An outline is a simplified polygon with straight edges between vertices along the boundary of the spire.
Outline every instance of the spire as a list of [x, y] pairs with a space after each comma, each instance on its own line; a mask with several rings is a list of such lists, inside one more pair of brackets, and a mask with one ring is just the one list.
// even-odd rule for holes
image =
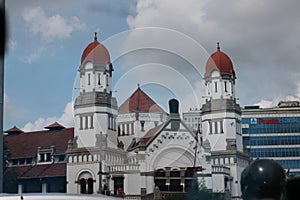
[[95, 32], [94, 35], [94, 40], [97, 40], [97, 32]]
[[217, 42], [217, 50], [220, 50], [220, 44], [221, 43]]

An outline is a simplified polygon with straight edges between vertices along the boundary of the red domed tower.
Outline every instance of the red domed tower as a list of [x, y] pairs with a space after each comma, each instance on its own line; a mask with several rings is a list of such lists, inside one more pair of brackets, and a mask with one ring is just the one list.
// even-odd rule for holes
[[[240, 198], [241, 193], [239, 181], [240, 181], [240, 172], [245, 168], [248, 163], [249, 159], [247, 155], [243, 153], [241, 126], [241, 111], [240, 106], [236, 103], [235, 94], [235, 81], [236, 77], [232, 62], [228, 55], [221, 51], [219, 43], [217, 43], [217, 51], [210, 56], [206, 64], [206, 69], [204, 77], [206, 89], [206, 95], [205, 93], [206, 103], [202, 106], [201, 115], [203, 138], [204, 142], [209, 143], [211, 147], [211, 158], [213, 165], [222, 167], [224, 166], [230, 168], [230, 174], [233, 180], [231, 183], [227, 180], [227, 185], [231, 185], [230, 187], [231, 197]], [[222, 189], [220, 188], [214, 188], [215, 192]]]
[[217, 45], [217, 51], [210, 56], [206, 64], [206, 69], [204, 77], [206, 88], [206, 97], [212, 99], [234, 99], [235, 97], [235, 80], [236, 78], [235, 73], [231, 59], [225, 53], [220, 50], [220, 46], [218, 42]]
[[96, 135], [100, 133], [109, 135], [110, 141], [116, 141], [117, 134], [116, 131], [117, 103], [116, 99], [112, 95], [112, 77], [113, 67], [110, 59], [110, 55], [106, 47], [97, 40], [97, 33], [95, 33], [94, 40], [84, 50], [82, 54], [79, 70], [80, 76], [80, 94], [76, 99], [74, 105], [75, 133], [78, 138], [78, 147], [88, 147], [95, 146]]

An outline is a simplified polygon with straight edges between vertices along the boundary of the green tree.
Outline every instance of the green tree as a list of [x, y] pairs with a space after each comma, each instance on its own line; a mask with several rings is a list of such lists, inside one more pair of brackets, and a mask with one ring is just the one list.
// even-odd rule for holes
[[222, 200], [224, 199], [223, 195], [217, 194], [215, 194], [208, 190], [205, 184], [205, 181], [203, 177], [200, 182], [199, 184], [198, 180], [197, 175], [195, 172], [192, 181], [190, 190], [187, 192], [186, 197], [185, 199], [190, 200]]

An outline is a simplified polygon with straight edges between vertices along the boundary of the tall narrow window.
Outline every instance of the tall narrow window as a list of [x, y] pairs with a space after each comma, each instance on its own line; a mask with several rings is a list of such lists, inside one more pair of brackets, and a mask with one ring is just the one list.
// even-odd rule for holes
[[126, 131], [128, 136], [130, 132], [130, 124], [128, 124], [130, 123], [126, 124], [126, 128], [127, 130]]
[[86, 116], [85, 119], [85, 129], [88, 129], [88, 116]]
[[209, 134], [212, 134], [212, 123], [213, 122], [209, 121]]
[[227, 92], [227, 82], [226, 81], [224, 82], [225, 92]]
[[80, 121], [80, 129], [83, 129], [83, 117], [81, 116], [79, 117]]
[[219, 133], [218, 132], [218, 123], [216, 122], [214, 122], [215, 126], [215, 134]]
[[133, 136], [134, 132], [134, 123], [132, 121], [131, 126], [131, 133]]
[[90, 85], [90, 77], [91, 77], [89, 73], [88, 75], [88, 85]]
[[91, 129], [95, 128], [93, 126], [93, 115], [91, 115], [90, 118], [90, 129]]
[[217, 92], [217, 82], [214, 82], [215, 88], [215, 92]]
[[98, 77], [98, 85], [101, 85], [100, 74], [99, 72]]
[[108, 78], [108, 74], [106, 74], [106, 85], [109, 86]]
[[140, 121], [141, 127], [141, 131], [145, 131], [144, 128], [145, 121]]
[[220, 133], [224, 133], [223, 126], [223, 121], [220, 121]]
[[122, 135], [125, 135], [125, 124], [122, 124]]

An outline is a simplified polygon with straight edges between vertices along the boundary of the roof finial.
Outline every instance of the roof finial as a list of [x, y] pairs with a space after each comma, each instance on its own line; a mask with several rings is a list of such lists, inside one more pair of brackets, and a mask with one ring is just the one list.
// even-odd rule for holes
[[220, 44], [221, 43], [217, 42], [217, 50], [220, 50]]
[[94, 40], [97, 40], [97, 32], [94, 33], [95, 37], [94, 35]]
[[138, 88], [140, 88], [140, 84], [138, 82]]

